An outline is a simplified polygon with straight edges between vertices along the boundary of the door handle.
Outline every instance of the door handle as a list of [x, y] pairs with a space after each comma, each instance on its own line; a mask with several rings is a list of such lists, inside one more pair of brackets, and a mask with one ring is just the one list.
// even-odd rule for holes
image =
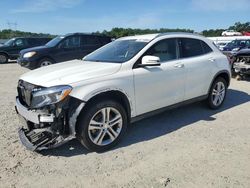
[[212, 58], [207, 59], [212, 62], [215, 62], [215, 60], [216, 59]]
[[183, 68], [184, 66], [184, 64], [180, 63], [178, 63], [174, 65], [174, 67], [179, 68]]

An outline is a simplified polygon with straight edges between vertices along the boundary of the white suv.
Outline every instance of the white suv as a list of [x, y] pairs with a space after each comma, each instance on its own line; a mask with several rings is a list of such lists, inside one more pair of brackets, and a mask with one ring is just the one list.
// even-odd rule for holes
[[25, 121], [19, 131], [20, 140], [29, 150], [41, 150], [55, 147], [73, 138], [78, 138], [83, 145], [90, 150], [100, 152], [108, 149], [116, 144], [123, 136], [129, 123], [170, 108], [200, 100], [206, 100], [210, 108], [217, 109], [223, 104], [230, 81], [230, 66], [226, 57], [214, 45], [211, 41], [201, 36], [183, 33], [170, 33], [166, 34], [153, 34], [120, 38], [88, 55], [82, 60], [76, 60], [41, 68], [22, 75], [18, 84], [18, 95], [16, 99], [16, 111]]

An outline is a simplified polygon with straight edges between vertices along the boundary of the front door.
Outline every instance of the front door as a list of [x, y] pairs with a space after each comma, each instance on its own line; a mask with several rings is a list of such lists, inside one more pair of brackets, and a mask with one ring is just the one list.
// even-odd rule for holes
[[135, 92], [136, 102], [136, 111], [138, 115], [148, 112], [177, 103], [183, 101], [185, 93], [186, 74], [185, 67], [182, 63], [178, 58], [178, 50], [177, 39], [165, 39], [153, 45], [143, 56], [150, 55], [159, 57], [161, 61], [161, 65], [156, 67], [148, 67], [140, 68], [138, 67], [133, 69], [134, 75]]

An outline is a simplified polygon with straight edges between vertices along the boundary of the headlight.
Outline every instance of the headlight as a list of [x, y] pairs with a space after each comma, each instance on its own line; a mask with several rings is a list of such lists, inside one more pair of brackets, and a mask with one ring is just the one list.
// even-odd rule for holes
[[29, 58], [35, 55], [37, 53], [35, 52], [28, 52], [24, 54], [23, 57], [25, 58]]
[[31, 107], [34, 108], [39, 108], [48, 105], [57, 103], [61, 101], [66, 97], [68, 96], [72, 89], [72, 87], [70, 86], [65, 85], [61, 86], [56, 86], [47, 88], [32, 92], [32, 96]]

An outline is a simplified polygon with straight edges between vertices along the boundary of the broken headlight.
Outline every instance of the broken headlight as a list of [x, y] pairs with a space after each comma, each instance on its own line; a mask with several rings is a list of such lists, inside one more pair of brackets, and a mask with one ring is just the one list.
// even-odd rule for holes
[[72, 87], [67, 85], [63, 85], [61, 86], [55, 86], [47, 88], [37, 89], [39, 90], [34, 90], [32, 93], [31, 107], [33, 108], [37, 108], [44, 107], [44, 106], [57, 103], [61, 101], [66, 97], [68, 96], [72, 89]]

